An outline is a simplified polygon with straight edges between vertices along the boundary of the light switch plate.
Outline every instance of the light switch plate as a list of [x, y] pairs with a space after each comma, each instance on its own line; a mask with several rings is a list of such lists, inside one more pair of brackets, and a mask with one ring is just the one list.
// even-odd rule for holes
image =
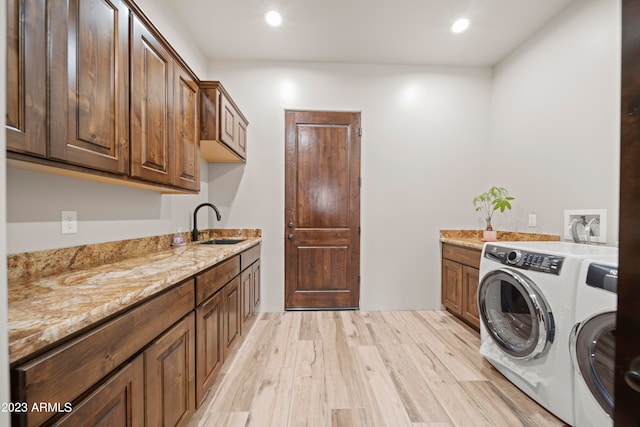
[[70, 234], [77, 233], [77, 211], [61, 211], [61, 234]]

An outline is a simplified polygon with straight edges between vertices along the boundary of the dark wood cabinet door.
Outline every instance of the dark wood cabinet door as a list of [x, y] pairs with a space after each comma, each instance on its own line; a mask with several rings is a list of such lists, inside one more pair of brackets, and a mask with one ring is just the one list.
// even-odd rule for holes
[[222, 290], [224, 309], [224, 321], [223, 325], [224, 331], [224, 356], [226, 360], [239, 340], [241, 333], [241, 306], [240, 283], [240, 277], [238, 276], [227, 284]]
[[150, 427], [175, 426], [185, 426], [195, 411], [195, 330], [194, 320], [195, 312], [179, 322], [160, 337], [144, 352], [145, 372], [146, 426]]
[[118, 0], [67, 0], [49, 8], [50, 54], [50, 134], [49, 157], [61, 161], [104, 171], [127, 175], [129, 163], [129, 124], [128, 120], [129, 94], [128, 78], [129, 50], [129, 10], [123, 2]]
[[237, 142], [237, 129], [236, 125], [237, 119], [237, 112], [227, 97], [221, 93], [220, 96], [220, 140], [236, 151], [238, 151]]
[[360, 113], [303, 111], [285, 111], [285, 219], [284, 223], [285, 255], [285, 309], [359, 308], [360, 282]]
[[477, 301], [477, 291], [479, 283], [479, 270], [468, 266], [463, 266], [462, 273], [463, 282], [462, 287], [463, 292], [462, 305], [462, 317], [479, 331], [480, 323]]
[[443, 259], [442, 264], [442, 302], [445, 307], [457, 315], [462, 315], [462, 292], [463, 272], [462, 265], [454, 261], [447, 259]]
[[253, 298], [252, 294], [253, 290], [253, 270], [251, 265], [246, 270], [242, 271], [240, 280], [241, 284], [241, 296], [242, 316], [241, 316], [243, 324], [246, 324], [250, 319], [253, 313]]
[[72, 411], [53, 425], [67, 427], [90, 427], [105, 426], [144, 427], [144, 373], [143, 356], [138, 356], [110, 378], [94, 392], [73, 407]]
[[252, 282], [253, 290], [252, 294], [253, 300], [253, 310], [254, 314], [257, 313], [257, 308], [260, 303], [260, 271], [261, 273], [260, 264], [260, 259], [253, 264], [253, 284]]
[[236, 126], [237, 130], [236, 135], [236, 145], [238, 153], [240, 154], [242, 158], [246, 159], [247, 155], [247, 130], [248, 124], [241, 118], [238, 113]]
[[215, 381], [216, 376], [220, 369], [224, 360], [223, 341], [223, 306], [222, 293], [220, 292], [211, 297], [196, 309], [196, 401], [198, 405], [202, 402], [208, 391]]
[[46, 84], [46, 47], [45, 0], [7, 0], [7, 41], [6, 122], [6, 139], [7, 149], [11, 151], [44, 157], [47, 149]]
[[174, 108], [176, 120], [174, 145], [175, 159], [175, 172], [174, 185], [191, 190], [200, 190], [200, 174], [199, 131], [198, 110], [199, 106], [198, 95], [198, 86], [193, 76], [176, 63], [175, 68], [175, 104]]
[[149, 29], [134, 15], [132, 25], [131, 82], [131, 176], [162, 184], [172, 184], [174, 179], [173, 163], [174, 115], [173, 106], [174, 68], [171, 54]]

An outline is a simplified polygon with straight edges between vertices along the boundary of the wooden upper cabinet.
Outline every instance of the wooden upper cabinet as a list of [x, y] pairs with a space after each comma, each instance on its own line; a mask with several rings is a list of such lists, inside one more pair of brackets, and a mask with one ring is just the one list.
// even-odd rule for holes
[[201, 133], [200, 138], [202, 158], [210, 162], [242, 162], [246, 161], [247, 143], [247, 130], [248, 122], [221, 84], [216, 81], [205, 81], [200, 83], [201, 97]]
[[6, 127], [7, 149], [11, 151], [44, 157], [46, 153], [47, 134], [46, 128], [46, 49], [45, 0], [7, 0], [7, 46]]
[[50, 54], [50, 133], [49, 158], [94, 169], [127, 175], [129, 169], [129, 124], [128, 120], [129, 94], [128, 85], [129, 43], [128, 34], [129, 10], [123, 2], [116, 0], [70, 0], [49, 8]]
[[173, 164], [174, 114], [173, 108], [174, 62], [170, 53], [152, 32], [134, 15], [132, 29], [131, 76], [131, 176], [163, 184], [173, 184], [174, 178]]
[[175, 172], [174, 185], [191, 190], [200, 190], [199, 172], [200, 166], [200, 148], [198, 110], [199, 106], [198, 91], [198, 84], [193, 76], [177, 63], [175, 63], [175, 102], [174, 106], [175, 116], [175, 139], [174, 143], [175, 161]]

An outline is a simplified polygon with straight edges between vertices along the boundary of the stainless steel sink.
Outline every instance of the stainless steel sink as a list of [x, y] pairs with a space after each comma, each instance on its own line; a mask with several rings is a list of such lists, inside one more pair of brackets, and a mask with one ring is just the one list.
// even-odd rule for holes
[[246, 240], [247, 239], [214, 239], [206, 241], [200, 242], [198, 243], [200, 244], [215, 245], [230, 245], [239, 243]]

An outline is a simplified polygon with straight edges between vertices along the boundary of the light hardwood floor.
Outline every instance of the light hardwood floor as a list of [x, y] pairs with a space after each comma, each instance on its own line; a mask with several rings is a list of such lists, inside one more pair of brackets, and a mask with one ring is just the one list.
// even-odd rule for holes
[[339, 312], [293, 312], [260, 314], [241, 347], [223, 367], [221, 375], [191, 422], [189, 426], [343, 426], [347, 427], [368, 426], [465, 426], [563, 426], [562, 422], [554, 417], [516, 388], [479, 355], [479, 335], [443, 311], [406, 311], [384, 312], [343, 311]]

